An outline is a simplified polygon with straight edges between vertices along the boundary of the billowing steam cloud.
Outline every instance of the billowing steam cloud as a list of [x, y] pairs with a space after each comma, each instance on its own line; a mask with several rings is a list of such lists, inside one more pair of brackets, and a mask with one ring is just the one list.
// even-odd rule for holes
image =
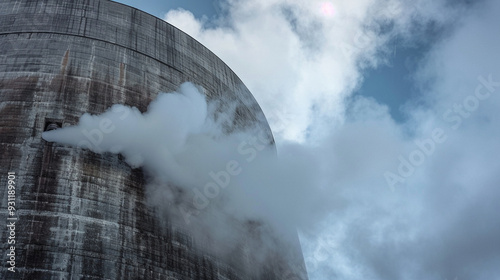
[[[175, 210], [187, 225], [208, 206], [220, 204], [225, 196], [230, 197], [224, 204], [213, 207], [219, 211], [226, 210], [242, 219], [271, 219], [291, 226], [296, 223], [295, 216], [304, 212], [297, 200], [311, 196], [312, 191], [317, 185], [317, 172], [303, 172], [305, 166], [317, 165], [317, 159], [298, 145], [291, 145], [284, 150], [279, 163], [273, 148], [270, 147], [267, 135], [250, 130], [224, 136], [223, 129], [211, 117], [205, 97], [196, 86], [190, 83], [184, 83], [177, 92], [160, 94], [149, 106], [147, 112], [141, 113], [137, 108], [120, 105], [115, 105], [100, 115], [83, 114], [78, 125], [45, 132], [41, 135], [45, 140], [80, 147], [99, 153], [109, 152], [123, 155], [126, 162], [133, 168], [142, 167], [150, 177], [150, 191], [158, 206], [169, 202], [175, 205], [179, 199], [187, 200], [187, 204], [178, 206]], [[185, 192], [175, 195], [172, 186], [182, 188]], [[318, 165], [312, 170], [321, 170]]]
[[[316, 210], [321, 211], [320, 194], [321, 169], [313, 155], [302, 147], [293, 144], [285, 150], [278, 160], [273, 147], [269, 146], [268, 136], [254, 128], [229, 134], [224, 133], [223, 125], [215, 121], [215, 104], [208, 104], [200, 88], [190, 83], [183, 83], [177, 92], [160, 94], [149, 106], [147, 112], [141, 113], [137, 108], [120, 105], [114, 105], [107, 111], [99, 115], [84, 114], [77, 125], [42, 133], [44, 140], [80, 147], [99, 153], [113, 153], [123, 155], [126, 162], [133, 168], [142, 167], [148, 178], [147, 191], [149, 202], [171, 221], [192, 231], [192, 236], [201, 233], [199, 238], [209, 239], [217, 245], [218, 251], [222, 246], [231, 251], [243, 234], [241, 226], [250, 223], [257, 224], [260, 231], [272, 231], [275, 237], [285, 241], [293, 241], [296, 224], [312, 224], [310, 213]], [[225, 112], [226, 116], [216, 118], [233, 120], [230, 112]], [[276, 241], [264, 242], [270, 246]]]

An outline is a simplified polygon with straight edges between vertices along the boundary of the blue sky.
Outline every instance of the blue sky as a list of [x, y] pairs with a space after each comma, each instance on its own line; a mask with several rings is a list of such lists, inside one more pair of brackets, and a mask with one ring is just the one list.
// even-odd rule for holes
[[[299, 228], [310, 280], [356, 279], [393, 280], [496, 279], [500, 274], [500, 205], [500, 184], [498, 155], [500, 151], [500, 94], [500, 37], [497, 30], [500, 25], [500, 2], [495, 0], [469, 1], [427, 0], [366, 0], [352, 1], [250, 0], [232, 1], [222, 9], [219, 2], [200, 0], [179, 1], [121, 1], [164, 19], [192, 36], [213, 51], [237, 73], [259, 102], [273, 130], [279, 151], [299, 152], [289, 161], [301, 165], [303, 177], [289, 182], [311, 179], [306, 191], [298, 186], [282, 190], [280, 199], [306, 197], [316, 204], [296, 203], [297, 212], [308, 213], [295, 219]], [[302, 172], [287, 172], [286, 176], [296, 176]], [[322, 167], [315, 169], [311, 159]]]
[[413, 99], [417, 89], [415, 87], [410, 75], [412, 70], [415, 70], [416, 65], [422, 56], [423, 47], [407, 47], [395, 45], [393, 53], [388, 58], [387, 64], [378, 67], [374, 69], [368, 69], [363, 72], [364, 81], [356, 94], [374, 98], [380, 103], [388, 105], [392, 117], [399, 122], [404, 122], [406, 119], [402, 106], [408, 101]]

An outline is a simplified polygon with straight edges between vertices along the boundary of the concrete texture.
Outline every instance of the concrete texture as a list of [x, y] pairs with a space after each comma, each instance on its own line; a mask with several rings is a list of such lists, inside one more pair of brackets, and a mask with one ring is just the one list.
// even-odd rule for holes
[[[242, 250], [236, 250], [231, 262], [198, 250], [196, 246], [210, 246], [193, 239], [187, 232], [167, 222], [162, 222], [156, 212], [145, 204], [144, 181], [141, 169], [132, 170], [116, 155], [99, 155], [85, 150], [44, 142], [40, 136], [50, 122], [63, 126], [75, 124], [83, 113], [99, 114], [115, 103], [135, 106], [143, 112], [159, 92], [171, 92], [186, 80], [202, 86], [209, 99], [221, 100], [220, 110], [224, 110], [224, 104], [237, 102], [237, 121], [227, 127], [228, 132], [256, 124], [272, 138], [271, 132], [260, 107], [238, 77], [215, 55], [189, 36], [158, 18], [122, 4], [103, 0], [2, 0], [0, 7], [0, 222], [7, 221], [7, 171], [16, 172], [17, 221], [16, 226], [16, 273], [7, 272], [7, 230], [0, 231], [1, 260], [0, 279], [305, 279], [300, 249], [289, 250], [299, 261], [289, 264], [279, 253], [264, 265], [260, 265], [250, 256], [245, 256]], [[242, 247], [246, 237], [242, 231]]]

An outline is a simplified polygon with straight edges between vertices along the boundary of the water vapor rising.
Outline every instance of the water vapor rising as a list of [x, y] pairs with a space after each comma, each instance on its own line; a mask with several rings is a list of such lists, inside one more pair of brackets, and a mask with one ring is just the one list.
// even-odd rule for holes
[[[298, 223], [297, 218], [304, 210], [299, 201], [311, 197], [317, 184], [318, 161], [300, 145], [284, 145], [281, 160], [277, 158], [273, 148], [269, 144], [268, 136], [254, 128], [229, 134], [223, 133], [224, 127], [214, 119], [224, 119], [233, 122], [231, 112], [221, 113], [215, 118], [215, 107], [208, 105], [203, 94], [192, 83], [185, 83], [174, 93], [161, 93], [149, 106], [147, 112], [142, 113], [136, 108], [116, 104], [100, 115], [83, 114], [78, 125], [45, 132], [41, 135], [45, 140], [85, 148], [97, 153], [104, 153], [108, 152], [123, 155], [126, 162], [133, 168], [143, 167], [149, 177], [148, 190], [151, 200], [155, 206], [170, 205], [169, 214], [175, 213], [180, 222], [190, 224], [194, 221], [198, 223], [207, 223], [206, 218], [216, 219], [230, 215], [239, 220], [262, 220], [271, 221], [274, 226], [280, 225], [290, 229]], [[211, 220], [212, 225], [222, 223]], [[220, 114], [227, 114], [223, 118]]]
[[[270, 146], [269, 136], [256, 127], [226, 133], [227, 123], [235, 123], [234, 110], [220, 112], [217, 101], [207, 103], [201, 88], [189, 83], [184, 83], [177, 92], [160, 94], [149, 106], [147, 111], [142, 113], [136, 108], [116, 104], [100, 115], [84, 114], [77, 125], [45, 132], [41, 135], [45, 140], [80, 147], [98, 153], [111, 153], [123, 155], [126, 162], [133, 168], [142, 167], [147, 177], [146, 191], [149, 203], [163, 216], [165, 221], [189, 230], [191, 235], [210, 244], [214, 244], [218, 254], [229, 254], [244, 243], [251, 255], [262, 261], [269, 257], [267, 252], [289, 242], [296, 242], [295, 226], [298, 222], [297, 218], [304, 213], [303, 203], [298, 202], [313, 193], [315, 173], [310, 171], [303, 175], [301, 171], [305, 166], [313, 166], [313, 160], [307, 160], [307, 155], [300, 159], [285, 152], [283, 158], [287, 164], [277, 159], [274, 147]], [[224, 108], [233, 108], [237, 105], [225, 104]], [[301, 148], [293, 147], [299, 154]]]

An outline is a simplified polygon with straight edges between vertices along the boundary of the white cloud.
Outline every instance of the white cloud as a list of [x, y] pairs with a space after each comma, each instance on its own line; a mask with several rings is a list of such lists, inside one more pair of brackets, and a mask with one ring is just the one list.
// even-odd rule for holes
[[[385, 60], [383, 54], [387, 51], [386, 42], [397, 35], [404, 39], [415, 35], [424, 36], [429, 24], [443, 25], [453, 20], [457, 13], [456, 9], [445, 7], [443, 1], [363, 0], [353, 1], [247, 0], [225, 2], [226, 15], [208, 27], [203, 20], [197, 20], [189, 11], [181, 10], [169, 11], [164, 19], [191, 35], [217, 54], [241, 77], [268, 116], [272, 128], [278, 139], [292, 140], [301, 142], [321, 135], [326, 126], [343, 124], [345, 114], [343, 100], [357, 88], [362, 80], [361, 71], [367, 67], [373, 67]], [[324, 12], [324, 4], [331, 10], [327, 13]]]
[[[171, 11], [165, 16], [166, 20], [196, 38], [223, 59], [245, 82], [270, 118], [271, 125], [279, 138], [303, 141], [307, 130], [317, 129], [311, 126], [315, 113], [329, 118], [335, 123], [343, 122], [343, 113], [342, 98], [351, 92], [360, 78], [357, 65], [363, 58], [368, 59], [385, 39], [373, 35], [362, 26], [373, 1], [340, 2], [334, 5], [335, 13], [331, 16], [324, 16], [321, 11], [321, 3], [326, 1], [230, 1], [228, 7], [229, 17], [224, 19], [224, 26], [207, 29], [187, 11]], [[279, 120], [272, 118], [276, 113], [283, 117]], [[278, 124], [285, 119], [286, 125]], [[276, 129], [285, 128], [281, 132]]]
[[[312, 180], [320, 186], [327, 186], [329, 206], [321, 210], [303, 207], [313, 217], [318, 217], [314, 228], [303, 229], [303, 243], [311, 279], [492, 279], [500, 274], [498, 203], [500, 196], [498, 170], [500, 106], [500, 88], [496, 87], [489, 97], [474, 103], [475, 90], [481, 85], [478, 76], [500, 82], [500, 38], [494, 34], [499, 22], [500, 6], [497, 1], [482, 1], [474, 5], [444, 1], [333, 1], [333, 16], [321, 14], [321, 4], [329, 1], [268, 1], [229, 1], [227, 18], [221, 19], [224, 25], [208, 28], [184, 11], [167, 13], [166, 20], [192, 35], [216, 53], [239, 75], [259, 101], [277, 134], [280, 153], [286, 153], [288, 148], [281, 140], [303, 141], [314, 139], [314, 148], [306, 145], [299, 147], [320, 162], [319, 180]], [[388, 40], [397, 35], [406, 40], [426, 40], [430, 27], [443, 33], [414, 74], [415, 82], [422, 89], [419, 99], [406, 105], [411, 120], [404, 124], [395, 124], [385, 107], [369, 99], [349, 97], [362, 81], [361, 72], [366, 67], [383, 63]], [[435, 129], [441, 129], [446, 141], [434, 144], [434, 148], [393, 193], [382, 175], [388, 171], [398, 174], [397, 166], [419, 148], [415, 140], [431, 139]], [[281, 125], [272, 116], [286, 116], [286, 125]], [[455, 104], [473, 109], [462, 113]], [[485, 95], [488, 87], [483, 85], [482, 91]]]

